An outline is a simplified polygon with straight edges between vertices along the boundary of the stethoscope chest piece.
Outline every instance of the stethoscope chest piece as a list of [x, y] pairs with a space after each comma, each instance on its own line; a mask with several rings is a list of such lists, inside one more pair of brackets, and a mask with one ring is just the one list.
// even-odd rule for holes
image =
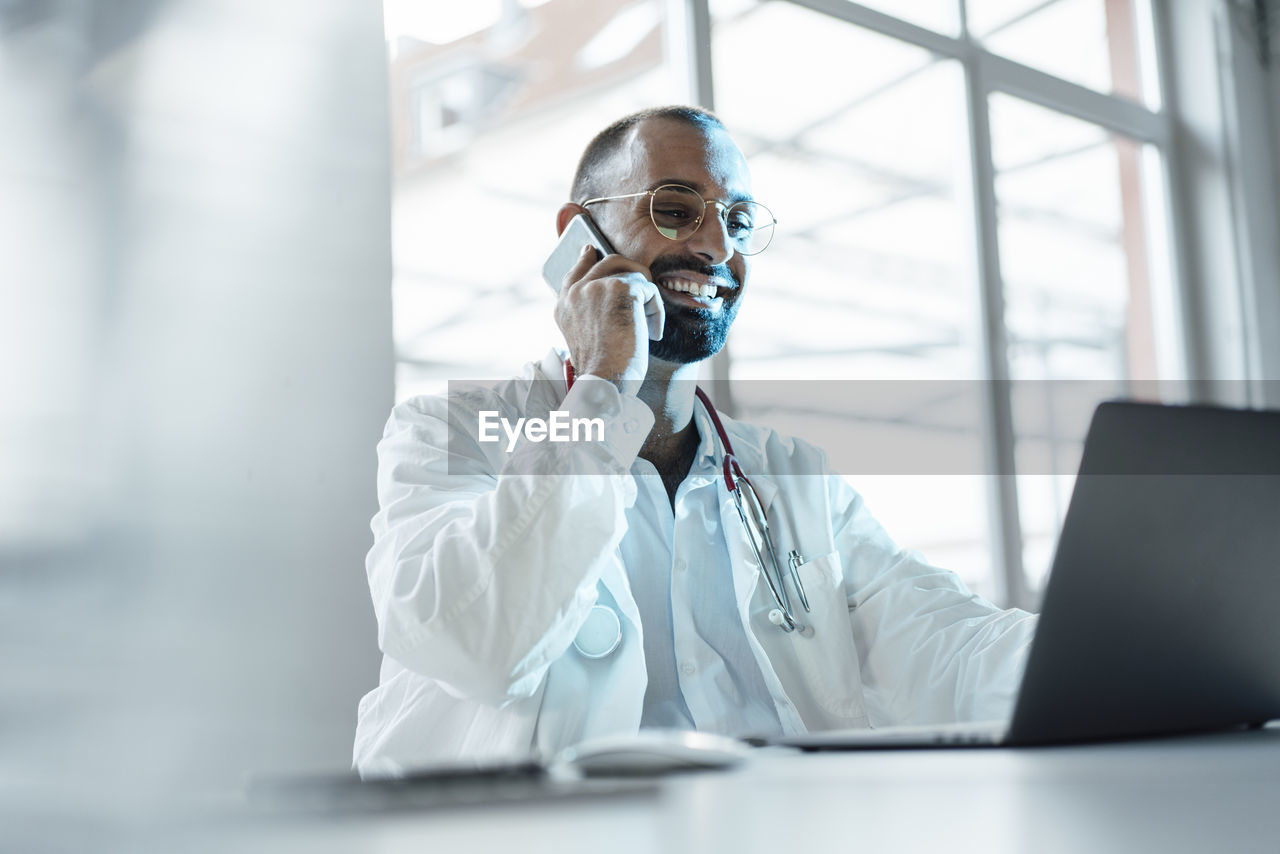
[[620, 619], [614, 610], [604, 605], [594, 605], [572, 643], [580, 654], [590, 659], [600, 659], [608, 656], [616, 650], [620, 643], [622, 636]]

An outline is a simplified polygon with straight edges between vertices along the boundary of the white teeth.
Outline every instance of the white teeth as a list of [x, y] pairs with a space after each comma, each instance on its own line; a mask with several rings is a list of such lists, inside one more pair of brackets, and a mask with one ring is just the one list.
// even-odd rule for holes
[[688, 293], [693, 296], [710, 299], [716, 296], [716, 286], [710, 283], [700, 284], [688, 280], [676, 278], [662, 279], [662, 284], [672, 290]]

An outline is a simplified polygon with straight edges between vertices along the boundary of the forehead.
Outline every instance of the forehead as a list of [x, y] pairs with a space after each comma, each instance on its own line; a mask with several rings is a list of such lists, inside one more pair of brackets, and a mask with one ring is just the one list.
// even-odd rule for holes
[[751, 194], [750, 175], [745, 159], [726, 131], [714, 127], [705, 129], [670, 119], [648, 119], [631, 130], [629, 140], [622, 146], [614, 165], [617, 169], [612, 182], [620, 191], [650, 188], [661, 182], [672, 181], [689, 185], [704, 195], [722, 199], [749, 198]]

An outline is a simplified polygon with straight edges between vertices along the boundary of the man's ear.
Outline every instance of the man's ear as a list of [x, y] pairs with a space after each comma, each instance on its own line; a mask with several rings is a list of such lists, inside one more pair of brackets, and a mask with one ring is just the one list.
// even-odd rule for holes
[[557, 236], [563, 233], [572, 217], [578, 214], [585, 214], [587, 209], [576, 203], [569, 202], [562, 205], [558, 211], [556, 220]]

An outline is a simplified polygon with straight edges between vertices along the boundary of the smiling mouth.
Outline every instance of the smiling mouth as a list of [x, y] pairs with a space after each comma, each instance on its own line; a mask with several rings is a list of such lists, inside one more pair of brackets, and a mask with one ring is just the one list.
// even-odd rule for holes
[[722, 300], [716, 296], [719, 289], [714, 281], [699, 281], [680, 275], [659, 276], [657, 284], [666, 289], [678, 293], [685, 294], [709, 305], [719, 304]]

